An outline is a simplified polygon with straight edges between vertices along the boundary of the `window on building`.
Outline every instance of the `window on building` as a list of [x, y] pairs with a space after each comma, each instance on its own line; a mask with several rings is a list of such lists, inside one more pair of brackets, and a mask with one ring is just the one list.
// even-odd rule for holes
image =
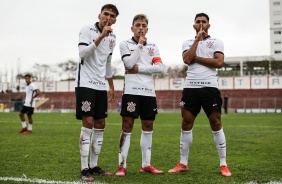
[[281, 20], [274, 20], [273, 23], [273, 25], [281, 25]]
[[281, 34], [281, 33], [280, 29], [279, 31], [274, 31], [274, 34]]
[[281, 50], [275, 50], [274, 53], [277, 54], [281, 54], [282, 52]]
[[273, 16], [277, 16], [281, 15], [281, 11], [273, 11]]
[[278, 1], [274, 1], [273, 4], [275, 6], [280, 6], [280, 2]]
[[281, 44], [281, 41], [274, 41], [274, 44]]

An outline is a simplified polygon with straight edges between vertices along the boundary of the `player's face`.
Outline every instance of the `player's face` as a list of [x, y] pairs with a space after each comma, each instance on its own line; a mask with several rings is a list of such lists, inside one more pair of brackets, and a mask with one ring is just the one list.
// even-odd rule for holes
[[26, 76], [25, 79], [26, 83], [29, 84], [30, 84], [30, 77]]
[[115, 13], [111, 10], [113, 9], [104, 9], [99, 15], [98, 17], [101, 25], [102, 27], [102, 28], [107, 25], [107, 26], [111, 26], [111, 25], [115, 24], [116, 20], [116, 16], [117, 17]]
[[134, 24], [131, 28], [131, 29], [134, 34], [134, 38], [138, 38], [138, 40], [140, 36], [145, 36], [147, 34], [148, 30], [148, 25], [146, 20], [144, 19], [139, 19], [135, 21], [134, 20]]
[[202, 16], [201, 17], [197, 17], [193, 26], [197, 33], [200, 31], [200, 30], [202, 26], [202, 30], [203, 30], [207, 33], [210, 26], [210, 25], [206, 17]]

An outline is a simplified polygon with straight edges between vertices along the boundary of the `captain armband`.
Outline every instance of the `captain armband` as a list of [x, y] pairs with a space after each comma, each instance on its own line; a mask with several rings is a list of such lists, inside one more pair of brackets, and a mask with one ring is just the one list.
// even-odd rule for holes
[[161, 59], [160, 57], [154, 57], [152, 61], [155, 65], [156, 64], [163, 61]]

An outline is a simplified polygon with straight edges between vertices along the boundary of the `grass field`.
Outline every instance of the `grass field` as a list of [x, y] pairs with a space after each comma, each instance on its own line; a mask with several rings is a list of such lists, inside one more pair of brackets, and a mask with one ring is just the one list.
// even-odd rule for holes
[[[136, 121], [131, 139], [131, 145], [127, 162], [127, 175], [123, 177], [109, 177], [95, 176], [95, 182], [104, 183], [160, 183], [164, 184], [169, 183], [265, 183], [273, 181], [282, 183], [282, 114], [230, 114], [221, 116], [227, 141], [227, 162], [233, 177], [224, 177], [219, 174], [219, 160], [207, 118], [202, 113], [197, 117], [193, 131], [193, 142], [189, 156], [189, 171], [185, 173], [170, 174], [166, 172], [179, 162], [179, 143], [181, 119], [180, 113], [160, 113], [157, 117], [154, 127], [151, 163], [157, 168], [165, 171], [165, 175], [154, 175], [146, 173], [138, 173], [141, 164], [140, 137], [140, 120]], [[33, 134], [27, 135], [17, 133], [21, 126], [18, 113], [0, 113], [0, 183], [29, 183], [24, 181], [25, 177], [32, 180], [57, 181], [64, 183], [74, 181], [78, 182], [80, 171], [79, 138], [81, 123], [75, 119], [74, 113], [34, 113]], [[99, 166], [108, 171], [115, 173], [117, 165], [119, 138], [121, 127], [121, 117], [116, 113], [110, 113], [107, 122], [102, 150], [99, 159]], [[11, 178], [18, 178], [18, 182]], [[4, 178], [10, 178], [7, 182]]]

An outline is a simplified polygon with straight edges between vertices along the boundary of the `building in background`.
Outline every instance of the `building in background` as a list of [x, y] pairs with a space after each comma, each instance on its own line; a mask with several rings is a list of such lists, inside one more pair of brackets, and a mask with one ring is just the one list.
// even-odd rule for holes
[[269, 3], [269, 9], [270, 27], [270, 43], [271, 55], [275, 57], [278, 55], [282, 56], [282, 0], [270, 0]]

